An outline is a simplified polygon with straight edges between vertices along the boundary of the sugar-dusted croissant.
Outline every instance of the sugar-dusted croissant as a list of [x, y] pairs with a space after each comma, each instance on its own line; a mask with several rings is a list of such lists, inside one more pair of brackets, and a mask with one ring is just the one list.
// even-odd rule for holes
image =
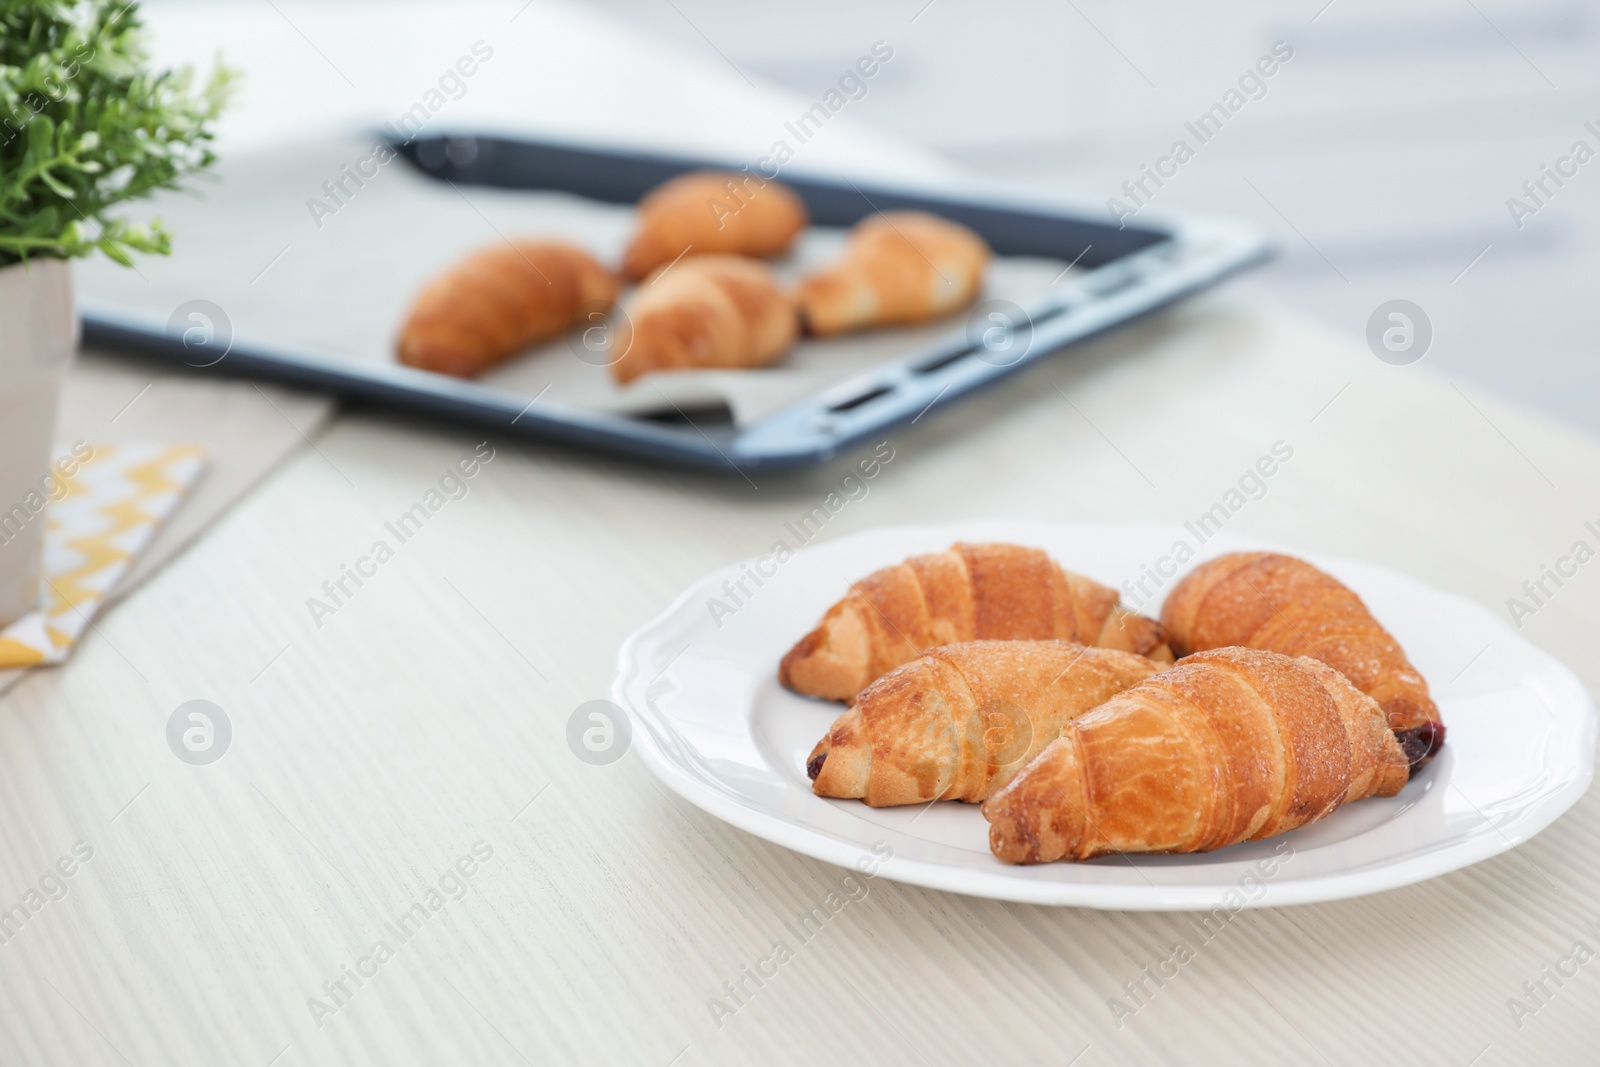
[[398, 358], [402, 364], [460, 377], [472, 377], [532, 344], [557, 335], [582, 321], [588, 314], [603, 314], [616, 300], [619, 280], [581, 249], [558, 242], [524, 241], [501, 243], [476, 251], [430, 282], [415, 299], [398, 339]]
[[1408, 660], [1400, 645], [1373, 617], [1355, 592], [1307, 562], [1279, 553], [1249, 552], [1228, 554], [1202, 564], [1182, 580], [1168, 596], [1161, 614], [1176, 647], [1184, 653], [1235, 645], [1318, 659], [1346, 675], [1356, 687], [1378, 701], [1413, 765], [1427, 762], [1442, 747], [1446, 730], [1425, 681]]
[[1106, 853], [1182, 853], [1211, 850], [1279, 834], [1324, 817], [1345, 802], [1398, 793], [1410, 775], [1407, 762], [1378, 705], [1337, 672], [1317, 661], [1246, 648], [1227, 648], [1195, 654], [1075, 719], [984, 806], [993, 854], [1008, 863], [1037, 863], [1063, 859], [1082, 860]]
[[948, 314], [970, 303], [980, 290], [991, 251], [981, 237], [965, 226], [925, 213], [906, 211], [874, 214], [853, 227], [843, 257], [833, 265], [802, 280], [799, 291], [802, 314], [811, 333], [831, 335], [881, 326], [917, 323]]
[[916, 556], [876, 572], [853, 584], [848, 594], [828, 610], [819, 625], [796, 644], [780, 662], [780, 683], [798, 692], [829, 699], [850, 700], [875, 679], [935, 646], [977, 640], [1066, 640], [1136, 653], [1170, 664], [1172, 658], [1163, 629], [1155, 621], [1119, 608], [1117, 591], [1063, 569], [1041, 550], [1008, 544], [957, 544], [945, 552]]
[[639, 229], [625, 253], [621, 270], [635, 281], [686, 253], [730, 253], [769, 258], [785, 252], [808, 223], [807, 211], [798, 196], [786, 186], [746, 173], [701, 171], [682, 175], [652, 190], [637, 205]]
[[861, 798], [870, 806], [904, 805], [940, 799], [980, 802], [1002, 787], [1071, 720], [1157, 672], [1159, 666], [1143, 656], [1063, 641], [977, 641], [943, 646], [893, 670], [866, 688], [812, 751], [806, 767], [817, 796]]
[[791, 346], [799, 330], [793, 299], [781, 289], [770, 269], [756, 260], [734, 255], [691, 256], [663, 270], [631, 294], [615, 336], [615, 352], [620, 354], [610, 366], [615, 379], [623, 384], [652, 371], [759, 367], [775, 361]]

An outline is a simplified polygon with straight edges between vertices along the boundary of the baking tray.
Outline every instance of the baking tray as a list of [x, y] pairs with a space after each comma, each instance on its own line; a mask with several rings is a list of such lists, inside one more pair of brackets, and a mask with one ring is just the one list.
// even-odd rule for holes
[[[938, 326], [905, 332], [906, 348], [744, 422], [724, 404], [674, 400], [664, 392], [655, 410], [599, 410], [562, 402], [502, 383], [458, 380], [386, 362], [340, 360], [310, 345], [235, 335], [215, 354], [182, 325], [96, 298], [81, 301], [86, 341], [218, 373], [268, 379], [481, 425], [487, 428], [655, 461], [711, 468], [754, 470], [813, 465], [910, 421], [933, 420], [941, 409], [1073, 343], [1120, 326], [1269, 258], [1270, 246], [1258, 231], [1233, 223], [1186, 220], [1139, 226], [1113, 226], [1088, 202], [1029, 195], [999, 184], [973, 182], [924, 188], [783, 172], [779, 178], [804, 200], [815, 228], [846, 228], [877, 211], [924, 210], [961, 222], [982, 235], [998, 258], [1068, 264], [1045, 292], [1020, 301], [990, 300]], [[565, 193], [606, 204], [632, 204], [659, 183], [685, 171], [707, 168], [740, 170], [741, 164], [535, 140], [455, 134], [390, 145], [408, 168], [459, 192], [472, 188]]]

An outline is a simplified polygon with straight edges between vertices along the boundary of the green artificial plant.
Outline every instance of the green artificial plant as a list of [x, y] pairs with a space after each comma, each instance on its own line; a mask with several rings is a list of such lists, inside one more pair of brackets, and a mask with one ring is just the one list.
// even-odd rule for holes
[[168, 253], [171, 239], [158, 220], [145, 227], [110, 214], [115, 206], [159, 190], [177, 188], [183, 179], [212, 164], [212, 127], [226, 97], [230, 75], [220, 66], [203, 87], [195, 87], [191, 71], [150, 71], [142, 44], [137, 6], [127, 0], [0, 0], [0, 267], [38, 256], [60, 258], [86, 256], [98, 250], [123, 265], [131, 265], [131, 252]]

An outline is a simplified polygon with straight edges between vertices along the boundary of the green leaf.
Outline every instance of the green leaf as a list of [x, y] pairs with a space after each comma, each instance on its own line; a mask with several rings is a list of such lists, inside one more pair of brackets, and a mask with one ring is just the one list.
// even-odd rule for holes
[[141, 39], [139, 9], [125, 0], [0, 0], [0, 266], [36, 255], [81, 256], [98, 251], [120, 263], [131, 264], [131, 252], [162, 253], [170, 249], [170, 236], [157, 225], [146, 231], [109, 216], [112, 208], [160, 189], [177, 188], [214, 161], [210, 148], [216, 118], [227, 98], [232, 76], [221, 64], [201, 85], [189, 70], [150, 69]]
[[129, 267], [133, 267], [133, 260], [119, 244], [109, 239], [103, 239], [96, 243], [100, 250], [117, 263]]
[[50, 173], [49, 169], [39, 169], [37, 177], [44, 185], [61, 198], [69, 200], [73, 199], [75, 195], [71, 189], [63, 184]]

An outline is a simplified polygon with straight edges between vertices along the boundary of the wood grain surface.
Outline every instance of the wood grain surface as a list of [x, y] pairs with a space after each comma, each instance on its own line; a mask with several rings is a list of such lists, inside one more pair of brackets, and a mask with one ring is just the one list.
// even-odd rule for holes
[[[665, 791], [631, 753], [608, 767], [581, 763], [564, 740], [569, 713], [607, 691], [617, 644], [703, 572], [765, 550], [785, 521], [811, 508], [843, 471], [745, 477], [658, 470], [492, 437], [493, 459], [330, 614], [306, 606], [485, 437], [467, 428], [366, 411], [345, 415], [186, 552], [100, 621], [66, 668], [38, 672], [0, 699], [0, 909], [23, 902], [26, 919], [0, 926], [0, 1063], [140, 1065], [890, 1063], [1592, 1063], [1600, 1016], [1600, 961], [1556, 983], [1546, 977], [1580, 940], [1600, 949], [1600, 805], [1592, 793], [1541, 836], [1504, 856], [1414, 887], [1341, 903], [1246, 912], [1203, 945], [1191, 916], [1041, 908], [966, 898], [877, 880], [807, 942], [793, 941], [783, 925], [823, 899], [846, 873], [730, 828]], [[1187, 520], [1210, 506], [1273, 441], [1291, 442], [1295, 456], [1229, 528], [1307, 549], [1373, 559], [1497, 609], [1600, 518], [1600, 446], [1415, 367], [1385, 366], [1364, 349], [1224, 293], [1036, 367], [971, 404], [892, 435], [896, 459], [825, 531], [830, 538], [878, 524], [1000, 515], [1065, 520]], [[1523, 627], [1595, 686], [1600, 574], [1581, 570]], [[234, 731], [221, 760], [193, 767], [169, 750], [165, 724], [182, 702], [214, 701]], [[782, 938], [793, 952], [731, 1015], [707, 1008]], [[1195, 957], [1159, 985], [1144, 976], [1182, 941]], [[1550, 994], [1533, 1014], [1514, 1015], [1508, 1002], [1542, 979]], [[1107, 1004], [1142, 981], [1146, 1006], [1120, 1020]]]
[[206, 456], [206, 473], [176, 514], [161, 529], [111, 595], [114, 600], [130, 594], [289, 455], [324, 427], [336, 407], [331, 399], [266, 383], [192, 375], [157, 362], [132, 361], [89, 348], [81, 353], [65, 388], [56, 436], [58, 441], [162, 441], [198, 444]]

